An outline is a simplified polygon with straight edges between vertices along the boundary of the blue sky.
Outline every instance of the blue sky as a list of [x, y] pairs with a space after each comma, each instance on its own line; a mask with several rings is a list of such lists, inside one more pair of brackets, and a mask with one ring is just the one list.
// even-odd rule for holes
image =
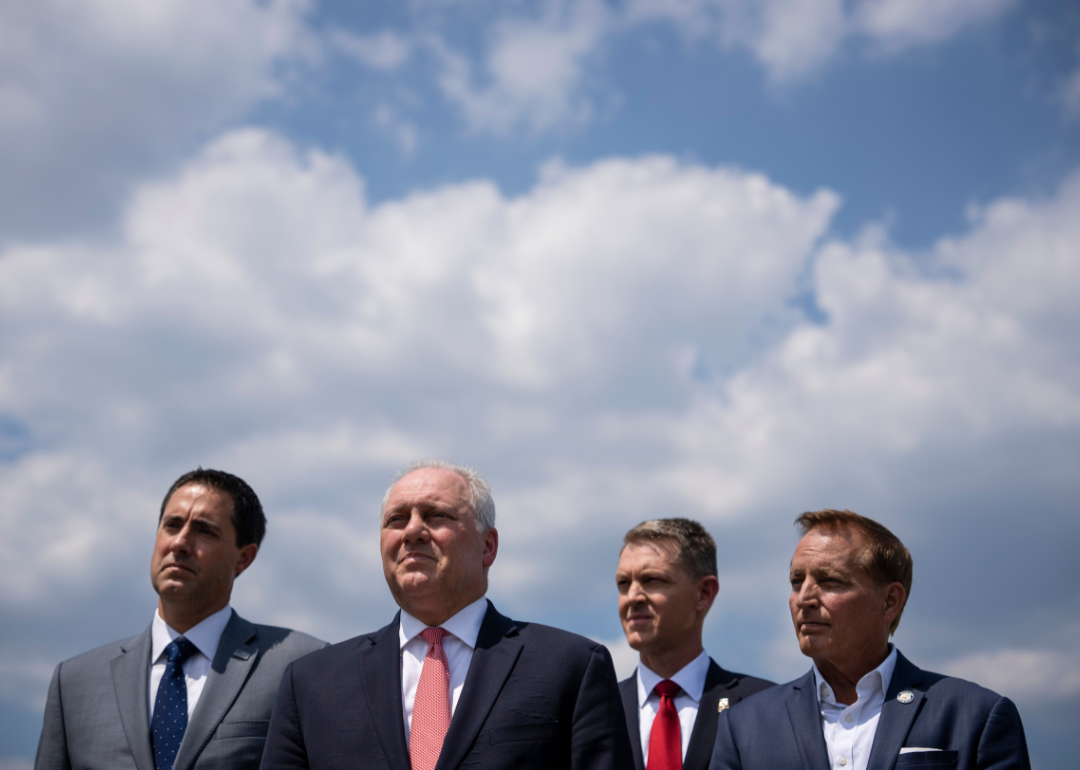
[[895, 642], [920, 666], [976, 680], [1018, 701], [1037, 768], [1067, 767], [1080, 748], [1071, 717], [1080, 705], [1080, 606], [1068, 580], [1079, 544], [1080, 380], [1080, 12], [1073, 4], [1000, 0], [690, 0], [352, 3], [291, 0], [37, 2], [7, 3], [0, 26], [0, 556], [0, 770], [28, 767], [35, 748], [48, 678], [57, 661], [146, 627], [154, 604], [146, 570], [160, 496], [176, 476], [198, 464], [234, 471], [251, 482], [267, 506], [270, 533], [255, 565], [237, 584], [233, 605], [250, 620], [293, 626], [335, 642], [385, 624], [394, 609], [379, 568], [375, 523], [379, 498], [396, 470], [419, 456], [446, 456], [480, 467], [494, 488], [502, 542], [489, 595], [510, 615], [561, 626], [608, 642], [624, 674], [634, 662], [620, 638], [612, 576], [622, 532], [646, 517], [686, 514], [704, 521], [719, 542], [721, 595], [705, 629], [708, 649], [726, 667], [785, 681], [806, 670], [787, 619], [785, 576], [798, 512], [826, 506], [851, 508], [889, 525], [914, 551], [916, 584]]

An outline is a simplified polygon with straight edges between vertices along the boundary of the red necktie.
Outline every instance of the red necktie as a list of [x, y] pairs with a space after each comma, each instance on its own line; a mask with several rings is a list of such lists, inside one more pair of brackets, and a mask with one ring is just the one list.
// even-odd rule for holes
[[646, 770], [682, 770], [682, 750], [681, 731], [678, 713], [672, 700], [682, 690], [677, 684], [669, 680], [664, 680], [656, 685], [654, 690], [660, 697], [658, 709], [651, 728], [648, 757]]
[[442, 627], [428, 628], [421, 632], [422, 638], [429, 644], [415, 695], [410, 731], [410, 757], [412, 770], [434, 770], [451, 720], [451, 705], [449, 687], [449, 668], [442, 641], [447, 632]]

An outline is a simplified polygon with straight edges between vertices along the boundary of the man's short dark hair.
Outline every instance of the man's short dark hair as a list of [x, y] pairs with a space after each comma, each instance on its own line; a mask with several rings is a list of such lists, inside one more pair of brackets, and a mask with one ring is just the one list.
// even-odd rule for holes
[[913, 574], [913, 560], [909, 551], [893, 533], [878, 522], [848, 510], [823, 509], [819, 511], [805, 512], [796, 518], [795, 523], [803, 536], [818, 528], [834, 530], [857, 529], [867, 538], [867, 546], [860, 559], [860, 564], [873, 582], [881, 589], [894, 582], [901, 583], [905, 592], [904, 605], [890, 627], [890, 634], [894, 633], [899, 623], [903, 610], [911, 591]]
[[241, 547], [251, 543], [260, 545], [265, 534], [266, 521], [262, 506], [254, 490], [242, 479], [227, 472], [200, 467], [183, 475], [172, 484], [163, 501], [159, 515], [159, 524], [172, 495], [183, 486], [190, 484], [198, 484], [229, 495], [233, 503], [231, 518], [236, 534], [236, 546]]
[[668, 518], [645, 521], [631, 529], [624, 537], [624, 546], [649, 542], [671, 541], [675, 545], [676, 558], [694, 581], [717, 574], [716, 545], [713, 539], [700, 523], [686, 518]]

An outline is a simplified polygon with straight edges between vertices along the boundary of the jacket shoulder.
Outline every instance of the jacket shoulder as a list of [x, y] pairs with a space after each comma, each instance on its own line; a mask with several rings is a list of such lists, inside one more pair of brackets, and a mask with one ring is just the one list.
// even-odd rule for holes
[[59, 666], [66, 673], [89, 669], [94, 669], [103, 664], [108, 665], [111, 660], [135, 647], [145, 636], [145, 633], [112, 642], [90, 650], [65, 660]]
[[256, 643], [268, 652], [279, 652], [301, 656], [327, 647], [328, 643], [305, 633], [287, 628], [257, 624], [253, 624], [256, 630]]

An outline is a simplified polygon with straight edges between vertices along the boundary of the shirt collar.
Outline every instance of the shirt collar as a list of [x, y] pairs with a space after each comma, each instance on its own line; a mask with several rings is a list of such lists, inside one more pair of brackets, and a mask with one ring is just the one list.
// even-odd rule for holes
[[[703, 650], [700, 655], [685, 666], [669, 679], [680, 686], [683, 692], [696, 702], [700, 702], [704, 689], [710, 661], [708, 654]], [[664, 679], [640, 662], [638, 668], [638, 706], [643, 707], [657, 684]]]
[[[471, 649], [475, 649], [480, 628], [487, 612], [488, 604], [485, 595], [460, 611], [439, 626], [464, 643]], [[404, 648], [406, 644], [430, 626], [428, 626], [401, 608], [399, 631], [399, 642], [400, 648]]]
[[231, 604], [211, 615], [182, 635], [170, 627], [160, 615], [160, 610], [155, 613], [152, 625], [152, 641], [151, 662], [157, 662], [170, 642], [182, 636], [192, 642], [202, 655], [213, 661], [215, 655], [225, 628], [231, 618], [232, 612]]
[[[856, 688], [858, 700], [862, 701], [879, 689], [883, 697], [888, 691], [897, 660], [897, 649], [893, 644], [889, 644], [890, 652], [884, 661], [876, 668], [862, 677], [857, 684]], [[813, 667], [816, 683], [816, 692], [819, 703], [830, 705], [837, 705], [833, 689], [828, 684], [814, 662]]]

